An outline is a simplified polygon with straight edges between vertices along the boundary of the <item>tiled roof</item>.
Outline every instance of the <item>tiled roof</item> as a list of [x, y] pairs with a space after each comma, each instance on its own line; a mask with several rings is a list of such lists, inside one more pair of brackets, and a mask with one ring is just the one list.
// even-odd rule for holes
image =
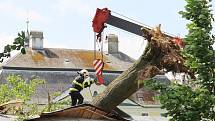
[[[88, 69], [93, 69], [94, 51], [92, 50], [88, 50], [70, 49], [50, 48], [44, 48], [44, 50], [33, 50], [29, 48], [26, 49], [26, 54], [19, 54], [4, 64], [3, 67], [10, 67], [31, 68], [68, 68], [79, 69], [83, 68]], [[104, 68], [104, 70], [120, 71], [124, 71], [125, 70], [133, 64], [134, 60], [128, 56], [120, 52], [117, 54], [103, 54], [103, 58], [105, 63]], [[97, 58], [101, 58], [101, 54], [97, 51]]]

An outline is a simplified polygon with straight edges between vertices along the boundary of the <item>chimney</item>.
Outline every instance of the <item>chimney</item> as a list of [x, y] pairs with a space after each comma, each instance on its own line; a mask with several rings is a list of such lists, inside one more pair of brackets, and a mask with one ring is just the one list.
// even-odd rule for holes
[[118, 36], [114, 34], [109, 34], [108, 36], [107, 34], [108, 46], [108, 54], [114, 54], [118, 53]]
[[42, 50], [43, 48], [43, 32], [39, 31], [31, 31], [30, 34], [30, 47], [34, 50]]

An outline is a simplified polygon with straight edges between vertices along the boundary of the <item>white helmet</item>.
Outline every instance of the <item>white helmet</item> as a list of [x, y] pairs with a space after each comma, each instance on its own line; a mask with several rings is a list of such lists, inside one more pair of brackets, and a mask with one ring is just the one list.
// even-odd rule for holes
[[78, 73], [85, 75], [85, 76], [89, 76], [89, 72], [85, 69], [83, 69]]

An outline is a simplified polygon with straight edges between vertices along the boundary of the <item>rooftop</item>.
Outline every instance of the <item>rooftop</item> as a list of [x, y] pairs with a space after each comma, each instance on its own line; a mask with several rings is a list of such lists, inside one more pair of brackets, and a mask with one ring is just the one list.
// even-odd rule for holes
[[[92, 50], [71, 49], [51, 48], [45, 48], [42, 50], [33, 50], [29, 48], [26, 48], [26, 54], [22, 54], [20, 53], [5, 63], [4, 62], [3, 68], [10, 68], [14, 67], [19, 68], [60, 68], [68, 69], [69, 68], [76, 69], [84, 68], [87, 69], [93, 69], [94, 51]], [[120, 52], [116, 54], [103, 54], [103, 59], [105, 64], [104, 66], [104, 70], [119, 71], [123, 71], [125, 70], [133, 64], [134, 60], [128, 56], [123, 53]], [[96, 57], [101, 59], [102, 57], [100, 53], [96, 51]]]

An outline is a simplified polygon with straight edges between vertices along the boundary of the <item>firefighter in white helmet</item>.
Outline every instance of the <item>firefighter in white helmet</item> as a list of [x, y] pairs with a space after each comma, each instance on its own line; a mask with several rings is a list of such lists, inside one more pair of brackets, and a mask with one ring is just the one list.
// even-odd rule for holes
[[80, 74], [74, 79], [72, 83], [72, 87], [70, 89], [70, 93], [69, 93], [71, 97], [71, 101], [72, 101], [71, 105], [74, 106], [78, 104], [82, 104], [84, 99], [80, 92], [85, 88], [90, 86], [92, 86], [90, 85], [94, 83], [94, 79], [93, 79], [89, 77], [89, 72], [85, 69], [83, 69], [77, 73]]

